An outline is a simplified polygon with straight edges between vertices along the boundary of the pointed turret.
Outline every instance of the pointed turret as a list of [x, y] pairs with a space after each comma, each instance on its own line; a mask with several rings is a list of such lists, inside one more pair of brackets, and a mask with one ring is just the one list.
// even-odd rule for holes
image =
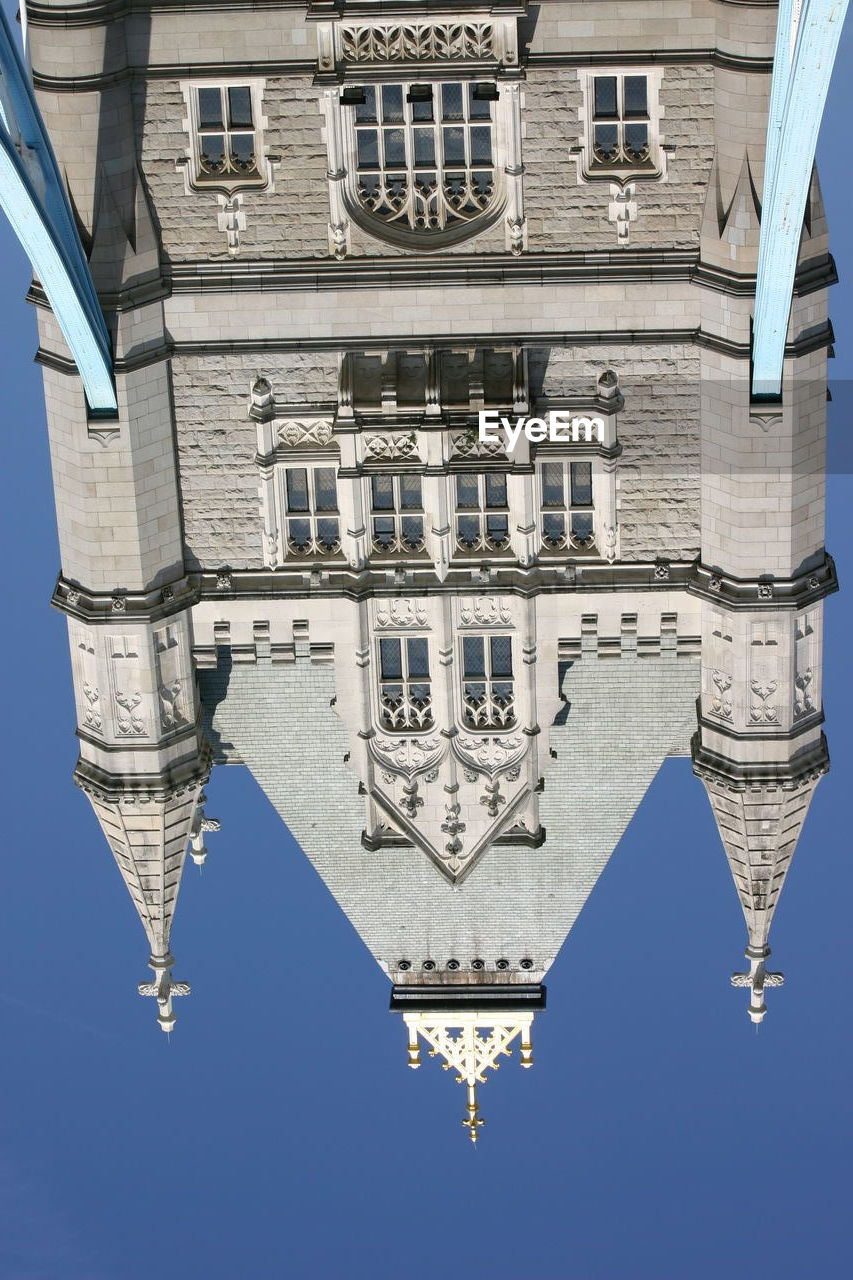
[[829, 767], [825, 741], [821, 736], [819, 745], [801, 765], [793, 763], [774, 780], [727, 780], [709, 764], [697, 761], [695, 769], [704, 782], [744, 914], [749, 939], [745, 953], [749, 969], [732, 975], [732, 986], [750, 988], [749, 1018], [757, 1024], [765, 1017], [764, 988], [784, 985], [784, 975], [767, 971], [766, 962], [770, 955], [769, 936], [775, 910], [818, 780]]
[[155, 976], [154, 982], [139, 984], [139, 994], [157, 997], [158, 1021], [164, 1031], [171, 1031], [175, 1023], [171, 1000], [173, 996], [190, 994], [189, 985], [172, 981], [171, 971], [174, 960], [170, 950], [170, 935], [187, 848], [198, 813], [201, 782], [164, 799], [126, 797], [119, 800], [111, 800], [87, 787], [89, 797], [144, 928], [151, 952], [149, 962]]

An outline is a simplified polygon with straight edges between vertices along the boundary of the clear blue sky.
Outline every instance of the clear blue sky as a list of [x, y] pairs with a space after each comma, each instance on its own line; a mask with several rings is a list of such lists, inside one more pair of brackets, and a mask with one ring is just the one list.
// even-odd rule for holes
[[[175, 927], [176, 973], [195, 987], [169, 1044], [134, 986], [147, 976], [144, 934], [86, 801], [70, 782], [77, 751], [64, 620], [47, 607], [58, 560], [34, 320], [23, 300], [29, 272], [4, 223], [0, 228], [4, 388], [2, 499], [3, 841], [0, 868], [0, 1280], [171, 1280], [178, 1277], [472, 1277], [505, 1280], [763, 1279], [848, 1274], [851, 1269], [851, 905], [853, 898], [849, 798], [853, 741], [848, 639], [851, 626], [851, 475], [832, 476], [827, 541], [847, 587], [829, 602], [824, 693], [833, 772], [821, 783], [775, 920], [774, 961], [788, 976], [757, 1036], [745, 1016], [745, 996], [727, 983], [745, 945], [742, 916], [704, 793], [685, 760], [669, 761], [648, 794], [549, 977], [549, 1010], [536, 1021], [534, 1071], [521, 1073], [514, 1058], [486, 1088], [489, 1126], [475, 1151], [460, 1128], [461, 1091], [433, 1062], [416, 1074], [406, 1070], [403, 1029], [387, 1011], [388, 984], [246, 772], [220, 769], [209, 786], [210, 810], [224, 823], [202, 877], [188, 864]], [[853, 355], [847, 150], [853, 107], [853, 32], [849, 26], [822, 141], [824, 185], [842, 282], [832, 293], [837, 379], [849, 378]], [[833, 431], [845, 432], [843, 387], [832, 411]]]

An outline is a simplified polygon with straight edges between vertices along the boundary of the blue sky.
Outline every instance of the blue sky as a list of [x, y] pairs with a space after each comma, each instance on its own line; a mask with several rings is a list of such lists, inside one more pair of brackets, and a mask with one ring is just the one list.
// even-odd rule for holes
[[[176, 973], [194, 984], [170, 1043], [134, 989], [147, 975], [143, 932], [86, 801], [70, 782], [77, 751], [64, 620], [47, 606], [58, 562], [34, 319], [25, 303], [28, 268], [3, 223], [0, 228], [5, 416], [0, 523], [4, 551], [2, 844], [0, 928], [0, 1280], [172, 1280], [177, 1277], [489, 1277], [494, 1280], [796, 1277], [845, 1273], [851, 1268], [851, 1003], [849, 785], [853, 748], [848, 642], [853, 610], [848, 588], [827, 604], [825, 696], [832, 771], [819, 788], [774, 925], [774, 960], [788, 977], [758, 1035], [745, 1018], [745, 996], [727, 983], [745, 945], [742, 916], [703, 790], [685, 760], [669, 761], [650, 790], [549, 977], [549, 1010], [537, 1019], [533, 1072], [509, 1061], [483, 1092], [489, 1126], [475, 1151], [460, 1128], [461, 1091], [432, 1063], [416, 1074], [406, 1070], [403, 1029], [387, 1011], [388, 983], [244, 770], [218, 770], [209, 787], [210, 811], [223, 821], [203, 875], [187, 866], [175, 930]], [[853, 349], [847, 165], [853, 36], [849, 25], [822, 140], [823, 178], [842, 283], [831, 295], [839, 381], [850, 377]], [[845, 585], [850, 581], [851, 476], [831, 476], [827, 541]], [[832, 409], [832, 431], [847, 431], [842, 387]]]

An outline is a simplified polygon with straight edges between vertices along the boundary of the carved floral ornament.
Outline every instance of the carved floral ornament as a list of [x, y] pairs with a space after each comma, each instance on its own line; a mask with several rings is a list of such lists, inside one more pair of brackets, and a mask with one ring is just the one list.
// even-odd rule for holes
[[512, 609], [509, 600], [501, 598], [484, 596], [485, 597], [462, 597], [459, 603], [459, 619], [462, 626], [498, 626], [505, 627], [512, 624]]
[[470, 64], [490, 69], [499, 66], [515, 67], [518, 62], [517, 21], [515, 17], [468, 15], [461, 13], [450, 20], [392, 21], [318, 23], [318, 64], [320, 72], [332, 72], [336, 66], [376, 67], [391, 64], [424, 64], [431, 66]]
[[427, 626], [429, 620], [427, 612], [421, 599], [411, 598], [395, 598], [377, 602], [375, 610], [375, 622], [378, 629], [422, 627]]

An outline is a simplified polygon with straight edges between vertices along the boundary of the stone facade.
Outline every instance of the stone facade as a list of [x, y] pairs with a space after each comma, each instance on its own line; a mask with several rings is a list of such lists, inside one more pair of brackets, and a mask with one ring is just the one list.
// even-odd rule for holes
[[[186, 843], [198, 848], [209, 759], [248, 765], [394, 984], [395, 1001], [428, 1001], [433, 1036], [442, 1000], [509, 1002], [532, 998], [663, 759], [690, 751], [708, 789], [747, 922], [751, 1017], [762, 1018], [769, 922], [815, 782], [827, 766], [820, 699], [822, 599], [835, 586], [822, 529], [828, 286], [833, 274], [816, 180], [807, 214], [790, 327], [785, 396], [778, 410], [750, 403], [750, 339], [775, 12], [765, 4], [656, 0], [410, 6], [382, 3], [103, 7], [42, 2], [28, 7], [34, 82], [68, 183], [114, 342], [119, 415], [108, 423], [88, 415], [73, 364], [46, 307], [39, 310], [63, 564], [55, 601], [69, 614], [81, 741], [78, 778], [89, 790], [151, 942], [161, 1026], [172, 1026], [169, 934]], [[476, 432], [484, 408], [515, 417], [560, 409], [601, 416], [599, 439], [488, 448]], [[229, 87], [251, 89], [252, 116], [222, 95]], [[321, 778], [312, 745], [321, 737], [327, 764]], [[138, 875], [160, 865], [161, 890]], [[385, 121], [370, 115], [388, 88]]]

